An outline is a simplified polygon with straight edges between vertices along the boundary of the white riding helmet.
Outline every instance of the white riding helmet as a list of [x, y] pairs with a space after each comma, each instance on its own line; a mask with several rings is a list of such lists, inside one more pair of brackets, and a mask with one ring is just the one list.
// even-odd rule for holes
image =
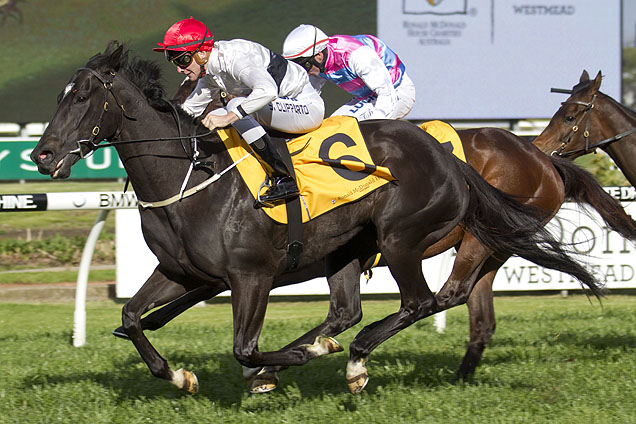
[[307, 58], [312, 57], [326, 48], [330, 38], [321, 30], [315, 26], [311, 25], [302, 24], [289, 33], [285, 39], [283, 45], [283, 57], [290, 60], [298, 59], [303, 57]]

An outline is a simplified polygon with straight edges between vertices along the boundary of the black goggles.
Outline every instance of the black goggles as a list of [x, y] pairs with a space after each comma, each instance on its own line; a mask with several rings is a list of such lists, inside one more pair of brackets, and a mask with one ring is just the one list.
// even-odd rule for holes
[[194, 54], [200, 49], [196, 48], [198, 49], [193, 52], [189, 51], [185, 51], [165, 50], [165, 55], [167, 60], [172, 63], [176, 66], [182, 68], [187, 68], [192, 62]]
[[302, 57], [298, 58], [292, 59], [293, 61], [301, 66], [307, 71], [311, 69], [314, 64], [313, 57]]

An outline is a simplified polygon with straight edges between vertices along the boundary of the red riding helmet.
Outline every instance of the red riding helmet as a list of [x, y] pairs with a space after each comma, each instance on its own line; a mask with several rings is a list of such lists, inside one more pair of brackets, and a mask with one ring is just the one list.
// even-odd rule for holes
[[174, 24], [166, 31], [164, 38], [163, 43], [157, 43], [159, 47], [152, 49], [155, 51], [164, 51], [168, 50], [175, 51], [211, 51], [214, 43], [213, 35], [202, 22], [190, 17], [189, 19], [185, 19]]

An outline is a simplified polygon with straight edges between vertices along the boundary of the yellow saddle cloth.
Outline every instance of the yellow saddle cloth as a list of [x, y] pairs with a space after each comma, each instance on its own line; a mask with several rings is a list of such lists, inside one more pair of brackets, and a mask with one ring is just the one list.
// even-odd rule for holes
[[[343, 204], [357, 200], [390, 181], [395, 180], [388, 168], [374, 165], [355, 118], [343, 116], [325, 118], [321, 127], [314, 131], [289, 141], [287, 146], [292, 155], [292, 160], [301, 197], [302, 221], [306, 222]], [[233, 128], [218, 130], [218, 132], [234, 162], [240, 161], [237, 166], [244, 181], [255, 199], [266, 174], [259, 162], [252, 154], [252, 150]], [[262, 208], [273, 220], [282, 223], [287, 223], [286, 205], [282, 204], [271, 208]]]
[[450, 124], [437, 120], [425, 122], [420, 125], [420, 128], [427, 132], [435, 138], [442, 144], [449, 143], [452, 147], [452, 153], [465, 163], [466, 160], [462, 144], [460, 138], [454, 128]]

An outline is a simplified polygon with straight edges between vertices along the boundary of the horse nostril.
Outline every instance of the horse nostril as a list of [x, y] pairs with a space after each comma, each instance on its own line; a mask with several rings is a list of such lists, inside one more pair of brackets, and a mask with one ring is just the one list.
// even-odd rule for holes
[[53, 154], [52, 152], [47, 150], [44, 150], [40, 152], [38, 156], [38, 161], [41, 163], [51, 162], [53, 159]]

